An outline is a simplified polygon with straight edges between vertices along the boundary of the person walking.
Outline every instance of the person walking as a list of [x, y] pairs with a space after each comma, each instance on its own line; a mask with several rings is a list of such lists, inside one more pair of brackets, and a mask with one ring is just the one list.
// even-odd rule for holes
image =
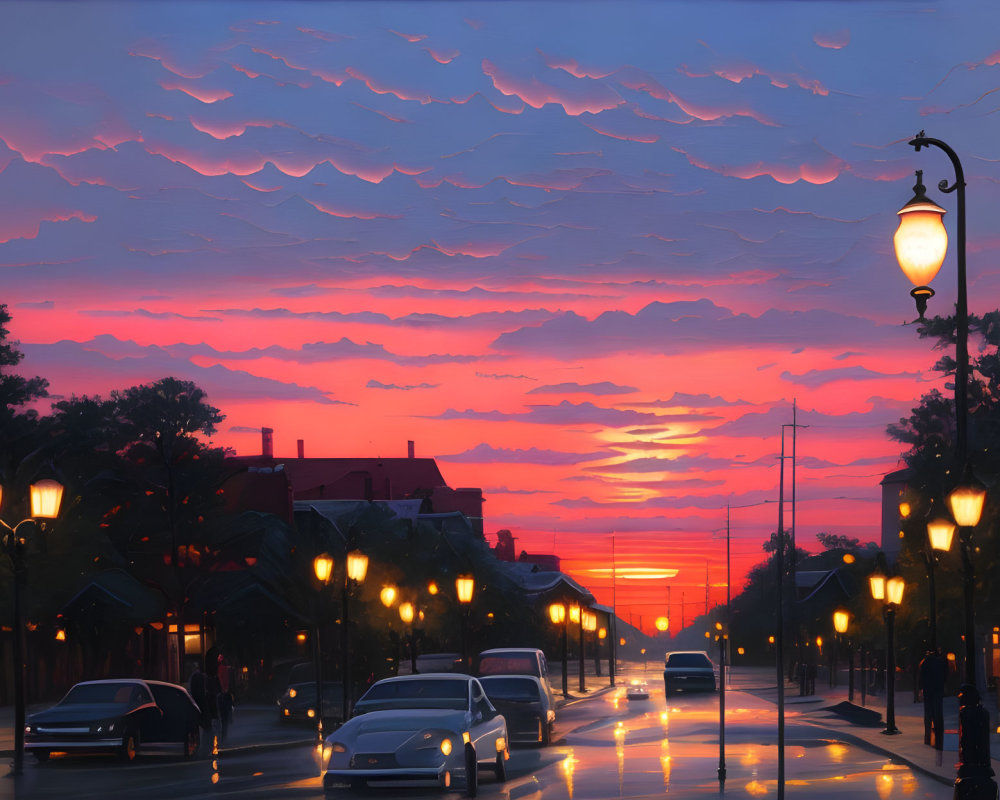
[[938, 650], [928, 650], [919, 665], [919, 683], [923, 696], [924, 720], [924, 744], [933, 746], [938, 750], [943, 750], [944, 727], [943, 716], [943, 704], [944, 692], [947, 675], [947, 663]]

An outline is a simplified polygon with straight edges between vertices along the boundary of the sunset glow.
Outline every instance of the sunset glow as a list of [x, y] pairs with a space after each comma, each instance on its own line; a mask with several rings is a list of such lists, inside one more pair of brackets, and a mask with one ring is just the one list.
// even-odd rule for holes
[[[260, 452], [262, 425], [274, 429], [275, 455], [293, 458], [300, 438], [309, 457], [404, 457], [412, 439], [418, 457], [435, 457], [449, 486], [483, 488], [487, 540], [509, 528], [519, 551], [557, 554], [568, 574], [651, 633], [657, 617], [669, 618], [671, 632], [740, 589], [777, 522], [779, 437], [796, 404], [796, 538], [813, 551], [819, 531], [877, 541], [881, 523], [879, 482], [903, 452], [884, 432], [933, 388], [949, 391], [932, 366], [940, 355], [918, 339], [909, 283], [896, 266], [892, 243], [899, 208], [912, 194], [913, 170], [923, 168], [929, 195], [951, 212], [955, 197], [936, 190], [950, 168], [941, 157], [905, 145], [920, 128], [952, 143], [967, 165], [970, 312], [992, 311], [1000, 294], [998, 101], [1000, 12], [995, 3], [781, 3], [637, 3], [270, 3], [249, 4], [121, 4], [59, 3], [60, 33], [51, 31], [51, 3], [8, 2], [0, 32], [0, 159], [2, 296], [25, 358], [18, 371], [48, 378], [52, 397], [101, 394], [170, 375], [196, 382], [227, 416], [214, 441], [246, 456]], [[954, 250], [946, 254], [928, 314], [949, 313], [955, 293]], [[759, 22], [774, 17], [776, 30], [762, 38]]]

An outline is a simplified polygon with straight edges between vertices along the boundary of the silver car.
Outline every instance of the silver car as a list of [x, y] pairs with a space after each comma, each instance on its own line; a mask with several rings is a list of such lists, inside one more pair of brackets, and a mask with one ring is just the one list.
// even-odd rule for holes
[[353, 717], [326, 739], [323, 754], [326, 767], [323, 779], [324, 790], [329, 791], [342, 784], [358, 789], [375, 782], [423, 782], [449, 789], [456, 774], [463, 777], [467, 796], [473, 797], [478, 793], [479, 769], [486, 767], [494, 772], [499, 783], [506, 781], [506, 762], [509, 758], [507, 726], [505, 719], [490, 702], [478, 680], [470, 676], [450, 673], [431, 673], [383, 679], [371, 686], [355, 705]]

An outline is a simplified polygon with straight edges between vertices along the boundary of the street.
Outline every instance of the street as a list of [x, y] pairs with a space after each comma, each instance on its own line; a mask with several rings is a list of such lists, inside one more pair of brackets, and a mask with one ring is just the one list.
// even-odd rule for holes
[[[719, 764], [718, 695], [707, 694], [675, 695], [665, 700], [659, 671], [636, 666], [624, 671], [617, 687], [597, 690], [559, 710], [553, 747], [519, 747], [511, 751], [506, 784], [500, 785], [489, 772], [481, 775], [480, 797], [516, 800], [591, 800], [702, 795], [775, 796], [777, 772], [776, 716], [774, 703], [754, 695], [736, 675], [727, 696], [726, 749], [727, 780], [721, 788], [717, 777]], [[141, 797], [146, 799], [215, 797], [323, 798], [314, 749], [299, 744], [277, 748], [243, 748], [217, 757], [184, 762], [179, 755], [143, 755], [132, 765], [122, 765], [107, 757], [55, 758], [42, 765], [29, 758], [16, 794], [18, 798], [72, 798]], [[866, 749], [831, 738], [829, 734], [805, 722], [795, 710], [786, 708], [786, 794], [805, 798], [861, 795], [881, 798], [950, 798], [952, 788]], [[377, 786], [360, 793], [345, 789], [330, 794], [340, 798], [462, 797], [461, 778], [453, 791], [441, 793], [437, 789]], [[649, 681], [649, 700], [626, 700], [626, 686], [631, 679]], [[0, 790], [13, 797], [11, 778], [6, 778]]]

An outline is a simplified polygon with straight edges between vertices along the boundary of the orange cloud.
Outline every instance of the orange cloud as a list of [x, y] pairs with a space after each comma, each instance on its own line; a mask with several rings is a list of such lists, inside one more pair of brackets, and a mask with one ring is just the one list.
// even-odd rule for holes
[[74, 219], [87, 223], [95, 222], [97, 217], [78, 210], [67, 211], [59, 210], [37, 211], [30, 211], [19, 212], [15, 209], [8, 209], [0, 219], [0, 243], [6, 243], [14, 239], [35, 239], [39, 234], [41, 222], [62, 222]]
[[370, 91], [380, 95], [390, 94], [402, 100], [416, 101], [422, 104], [435, 103], [435, 99], [425, 92], [401, 89], [387, 86], [366, 75], [354, 67], [349, 67], [345, 70], [349, 76], [364, 83]]
[[846, 162], [830, 154], [820, 163], [785, 164], [781, 163], [768, 163], [761, 161], [745, 165], [716, 165], [700, 159], [675, 146], [674, 151], [682, 153], [693, 166], [715, 172], [723, 176], [745, 179], [767, 176], [782, 184], [791, 184], [801, 180], [813, 184], [825, 184], [833, 181], [843, 172], [847, 171]]
[[173, 91], [175, 90], [183, 92], [205, 104], [210, 104], [233, 97], [233, 93], [225, 89], [204, 87], [182, 82], [178, 80], [162, 80], [159, 85], [164, 89], [168, 91]]
[[406, 40], [411, 43], [419, 42], [427, 38], [427, 34], [407, 34], [389, 28], [389, 32]]
[[441, 64], [448, 64], [460, 55], [460, 51], [453, 49], [446, 51], [435, 50], [428, 47], [424, 48], [434, 60]]
[[847, 46], [850, 42], [850, 30], [846, 28], [840, 30], [831, 32], [821, 32], [814, 35], [814, 42], [820, 47], [832, 49], [841, 49]]
[[596, 114], [616, 107], [625, 103], [622, 98], [601, 84], [597, 84], [598, 89], [592, 92], [585, 92], [578, 96], [571, 96], [571, 93], [543, 83], [534, 77], [527, 80], [520, 79], [503, 72], [491, 62], [485, 59], [482, 63], [483, 72], [492, 79], [494, 87], [504, 95], [515, 95], [531, 107], [539, 109], [550, 103], [562, 106], [566, 114], [576, 116], [585, 113]]

